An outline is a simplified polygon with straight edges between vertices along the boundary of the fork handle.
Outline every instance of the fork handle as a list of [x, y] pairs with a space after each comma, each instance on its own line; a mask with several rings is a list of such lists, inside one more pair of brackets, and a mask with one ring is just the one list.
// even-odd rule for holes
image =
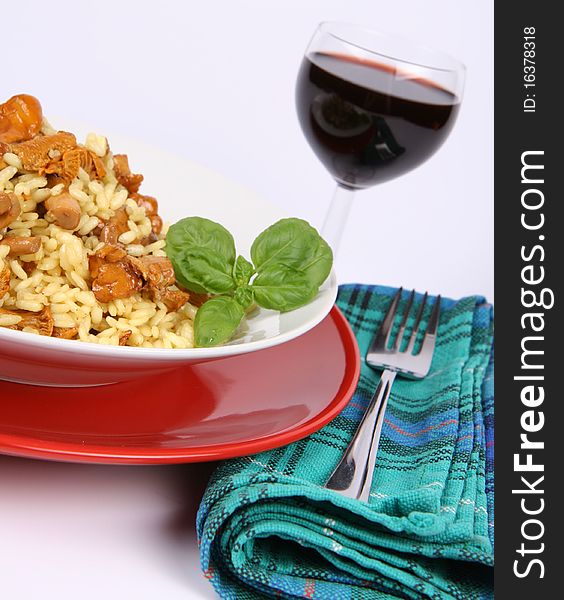
[[392, 385], [396, 375], [395, 371], [384, 370], [375, 393], [371, 400], [359, 426], [343, 456], [328, 480], [325, 487], [338, 492], [347, 497], [368, 501], [369, 497], [376, 459], [385, 412]]

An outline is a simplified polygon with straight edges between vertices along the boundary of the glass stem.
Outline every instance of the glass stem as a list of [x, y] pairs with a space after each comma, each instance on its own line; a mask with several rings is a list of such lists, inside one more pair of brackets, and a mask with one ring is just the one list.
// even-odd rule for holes
[[342, 236], [350, 211], [355, 192], [354, 190], [337, 185], [329, 208], [324, 221], [321, 231], [321, 235], [327, 242], [332, 249], [336, 257]]

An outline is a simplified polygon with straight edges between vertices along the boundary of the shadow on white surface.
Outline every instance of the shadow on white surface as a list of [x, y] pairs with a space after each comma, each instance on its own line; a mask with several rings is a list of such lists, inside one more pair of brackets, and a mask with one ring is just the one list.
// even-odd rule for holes
[[70, 464], [39, 461], [1, 456], [0, 461], [0, 559], [3, 596], [25, 600], [37, 598], [72, 598], [79, 590], [82, 599], [126, 597], [128, 592], [136, 588], [139, 577], [147, 580], [147, 585], [135, 592], [136, 598], [218, 598], [200, 571], [195, 528], [196, 512], [208, 479], [214, 467], [213, 463], [161, 466], [111, 466]]

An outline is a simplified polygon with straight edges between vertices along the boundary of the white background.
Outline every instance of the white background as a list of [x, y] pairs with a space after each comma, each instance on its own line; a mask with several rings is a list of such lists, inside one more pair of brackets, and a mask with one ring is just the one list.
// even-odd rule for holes
[[[200, 162], [256, 190], [294, 215], [320, 226], [334, 185], [303, 139], [294, 111], [294, 82], [303, 52], [318, 21], [343, 20], [405, 35], [452, 53], [468, 66], [466, 90], [458, 122], [443, 148], [420, 168], [402, 178], [357, 194], [336, 264], [340, 281], [401, 285], [456, 296], [477, 293], [493, 299], [493, 3], [486, 0], [398, 0], [390, 3], [380, 0], [188, 1], [82, 1], [20, 2], [3, 21], [0, 101], [23, 91], [39, 97], [46, 113], [96, 123], [99, 133], [116, 130]], [[194, 513], [211, 466], [115, 467], [69, 465], [0, 457], [0, 595], [12, 600], [121, 598], [182, 600], [216, 597], [211, 587], [199, 573], [194, 532]]]

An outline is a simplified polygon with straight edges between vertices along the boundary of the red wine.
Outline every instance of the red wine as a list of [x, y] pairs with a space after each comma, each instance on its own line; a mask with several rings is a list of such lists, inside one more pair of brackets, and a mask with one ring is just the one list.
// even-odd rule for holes
[[396, 71], [389, 66], [359, 58], [335, 54], [314, 53], [304, 58], [299, 74], [296, 95], [297, 110], [301, 126], [309, 143], [317, 155], [338, 182], [349, 188], [364, 188], [398, 176], [418, 166], [439, 148], [450, 132], [459, 108], [459, 102], [455, 95], [429, 81]]

